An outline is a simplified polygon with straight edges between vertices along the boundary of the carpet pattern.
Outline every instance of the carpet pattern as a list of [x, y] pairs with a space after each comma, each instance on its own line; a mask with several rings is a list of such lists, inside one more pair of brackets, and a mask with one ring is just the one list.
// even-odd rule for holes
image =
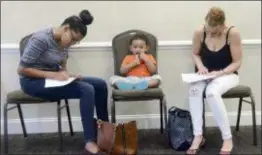
[[[27, 138], [25, 138], [21, 135], [9, 135], [9, 150], [10, 154], [63, 154], [78, 155], [82, 153], [84, 146], [83, 137], [83, 133], [77, 132], [72, 138], [68, 133], [64, 133], [63, 140], [64, 152], [58, 152], [58, 133], [38, 134], [29, 134]], [[169, 145], [167, 137], [165, 134], [160, 134], [159, 130], [153, 129], [148, 130], [139, 130], [139, 140], [138, 144], [139, 146], [138, 155], [162, 155], [185, 154], [185, 152], [178, 152], [173, 150]], [[252, 131], [252, 127], [240, 127], [240, 131], [236, 132], [232, 127], [234, 144], [234, 149], [233, 154], [261, 154], [261, 125], [257, 129], [258, 145], [256, 146], [253, 145]], [[201, 150], [200, 154], [218, 154], [221, 146], [222, 142], [221, 136], [218, 128], [206, 128], [206, 136], [207, 142], [205, 148]], [[3, 137], [0, 138], [3, 140]], [[3, 147], [3, 145], [0, 146]]]

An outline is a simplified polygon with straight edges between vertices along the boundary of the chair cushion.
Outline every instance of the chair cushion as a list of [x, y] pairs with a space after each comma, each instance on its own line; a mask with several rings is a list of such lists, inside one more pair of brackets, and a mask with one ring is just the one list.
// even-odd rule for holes
[[231, 89], [227, 92], [222, 95], [223, 98], [234, 98], [245, 97], [249, 97], [251, 94], [251, 88], [248, 86], [241, 85], [237, 86]]
[[161, 88], [152, 88], [145, 90], [131, 90], [125, 91], [113, 88], [112, 94], [112, 98], [115, 100], [129, 101], [142, 100], [150, 100], [162, 98], [164, 95], [164, 94]]
[[7, 103], [37, 103], [48, 102], [48, 100], [40, 99], [42, 98], [33, 97], [25, 93], [21, 90], [17, 90], [13, 91], [7, 94], [7, 98], [6, 99]]

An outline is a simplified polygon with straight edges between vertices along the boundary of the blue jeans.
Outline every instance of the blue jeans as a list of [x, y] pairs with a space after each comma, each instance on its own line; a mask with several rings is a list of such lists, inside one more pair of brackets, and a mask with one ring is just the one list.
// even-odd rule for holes
[[94, 108], [96, 108], [97, 118], [105, 121], [109, 121], [108, 114], [107, 103], [108, 95], [108, 91], [106, 83], [103, 79], [92, 77], [84, 77], [83, 79], [74, 81], [66, 86], [58, 87], [46, 88], [44, 87], [45, 83], [45, 79], [33, 78], [24, 77], [20, 78], [20, 82], [21, 88], [24, 92], [30, 95], [50, 100], [73, 99], [80, 99], [80, 111], [83, 128], [84, 136], [87, 143], [91, 141], [96, 142], [96, 126], [94, 122]]

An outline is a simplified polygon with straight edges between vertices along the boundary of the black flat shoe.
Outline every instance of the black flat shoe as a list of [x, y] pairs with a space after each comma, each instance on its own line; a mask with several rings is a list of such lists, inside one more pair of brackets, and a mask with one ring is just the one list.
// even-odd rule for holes
[[205, 141], [205, 137], [204, 139], [203, 137], [200, 143], [198, 148], [196, 149], [188, 149], [186, 152], [187, 155], [197, 155], [200, 151], [200, 149], [204, 147], [206, 139]]
[[93, 153], [85, 149], [83, 153], [83, 155], [108, 155], [108, 154], [99, 150], [97, 153]]

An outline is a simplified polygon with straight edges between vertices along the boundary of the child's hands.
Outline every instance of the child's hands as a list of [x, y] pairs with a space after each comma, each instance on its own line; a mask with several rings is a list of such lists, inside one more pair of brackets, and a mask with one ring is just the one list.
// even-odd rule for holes
[[140, 55], [140, 59], [145, 62], [147, 61], [147, 57], [144, 52], [141, 52]]
[[141, 63], [140, 60], [139, 55], [136, 55], [135, 64], [138, 65]]

